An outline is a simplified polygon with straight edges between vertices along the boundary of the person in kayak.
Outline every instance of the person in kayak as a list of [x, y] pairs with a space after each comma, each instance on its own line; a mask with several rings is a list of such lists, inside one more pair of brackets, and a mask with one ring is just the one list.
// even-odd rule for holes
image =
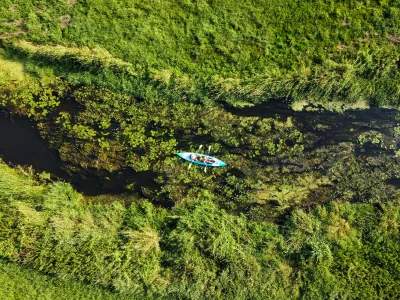
[[198, 161], [202, 162], [203, 160], [204, 159], [200, 156], [195, 155], [197, 154], [192, 153], [190, 156], [190, 159], [193, 161]]
[[214, 162], [216, 161], [211, 158], [206, 156], [202, 157], [203, 156], [198, 156], [194, 153], [193, 152], [190, 156], [190, 158], [193, 162], [194, 161], [202, 162], [206, 164], [211, 164], [216, 163]]
[[215, 163], [215, 160], [212, 159], [206, 156], [205, 155], [203, 163], [204, 162], [206, 164], [211, 164]]

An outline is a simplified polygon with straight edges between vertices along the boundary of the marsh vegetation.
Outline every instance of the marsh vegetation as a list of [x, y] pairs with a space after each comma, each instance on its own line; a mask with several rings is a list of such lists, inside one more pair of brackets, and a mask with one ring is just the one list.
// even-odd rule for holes
[[[399, 1], [262, 1], [254, 2], [214, 1], [61, 1], [57, 2], [6, 0], [0, 10], [0, 107], [11, 116], [30, 119], [43, 146], [56, 156], [57, 172], [43, 167], [13, 166], [0, 161], [0, 246], [1, 268], [22, 278], [31, 272], [36, 279], [52, 273], [55, 286], [67, 280], [74, 283], [60, 294], [76, 290], [82, 298], [89, 297], [89, 292], [104, 298], [223, 299], [286, 299], [295, 298], [392, 299], [400, 297], [399, 238], [400, 118], [396, 109], [400, 100]], [[199, 144], [210, 145], [214, 154], [228, 163], [228, 167], [209, 170], [188, 167], [175, 153], [179, 151], [195, 150]], [[86, 296], [83, 292], [87, 284], [91, 287]]]

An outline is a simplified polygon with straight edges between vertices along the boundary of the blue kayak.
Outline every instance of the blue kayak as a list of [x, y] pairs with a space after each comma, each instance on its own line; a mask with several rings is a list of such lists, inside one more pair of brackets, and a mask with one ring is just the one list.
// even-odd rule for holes
[[212, 167], [223, 167], [228, 165], [224, 162], [214, 157], [207, 155], [198, 153], [190, 152], [179, 152], [181, 153], [177, 153], [177, 155], [186, 160], [195, 164]]

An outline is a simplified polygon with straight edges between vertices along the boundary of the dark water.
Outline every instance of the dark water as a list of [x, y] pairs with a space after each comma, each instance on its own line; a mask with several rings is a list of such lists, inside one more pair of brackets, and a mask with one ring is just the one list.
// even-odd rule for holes
[[[145, 193], [146, 189], [154, 191], [157, 187], [155, 180], [157, 174], [153, 172], [136, 172], [128, 167], [111, 173], [105, 170], [85, 169], [79, 166], [64, 169], [65, 163], [60, 160], [57, 151], [50, 150], [46, 141], [41, 138], [33, 123], [26, 118], [12, 117], [0, 111], [0, 156], [7, 163], [14, 165], [25, 165], [32, 166], [37, 172], [45, 171], [51, 174], [52, 179], [60, 179], [70, 183], [79, 191], [87, 195], [116, 194], [135, 191]], [[326, 111], [321, 109], [317, 112], [313, 111], [293, 112], [283, 101], [277, 100], [252, 107], [240, 109], [229, 107], [224, 108], [233, 114], [240, 116], [277, 117], [283, 119], [291, 117], [301, 131], [314, 133], [317, 139], [313, 144], [313, 148], [323, 147], [342, 142], [356, 142], [360, 133], [370, 130], [374, 130], [390, 136], [394, 135], [390, 131], [397, 123], [396, 118], [398, 114], [398, 110], [372, 108], [367, 110], [351, 111], [342, 114]], [[301, 168], [300, 164], [285, 162], [285, 158], [277, 158], [277, 165], [292, 165]], [[209, 136], [194, 137], [203, 144], [209, 142]], [[127, 184], [132, 184], [133, 188], [126, 189]], [[67, 170], [76, 169], [73, 173]], [[374, 149], [366, 149], [372, 153]], [[184, 146], [183, 140], [180, 146]]]
[[12, 117], [0, 111], [0, 156], [7, 164], [14, 165], [32, 166], [36, 172], [40, 172], [44, 171], [51, 174], [52, 179], [64, 180], [71, 183], [77, 190], [87, 195], [98, 195], [106, 193], [111, 194], [118, 194], [129, 191], [124, 188], [125, 186], [132, 183], [134, 186], [133, 191], [140, 191], [142, 186], [154, 186], [155, 182], [156, 174], [152, 172], [136, 172], [129, 168], [122, 169], [111, 173], [105, 170], [94, 170], [78, 168], [79, 172], [71, 174], [62, 168], [63, 163], [59, 157], [57, 151], [49, 149], [48, 143], [39, 134], [33, 122], [26, 118], [16, 117]]
[[359, 110], [347, 111], [343, 114], [327, 111], [317, 107], [312, 107], [320, 111], [307, 111], [295, 112], [289, 108], [285, 103], [279, 100], [274, 100], [269, 102], [251, 107], [239, 109], [239, 108], [226, 107], [225, 109], [235, 115], [242, 116], [255, 116], [265, 118], [277, 116], [284, 119], [292, 116], [295, 124], [304, 132], [310, 132], [316, 135], [319, 139], [314, 145], [315, 148], [341, 142], [356, 142], [359, 135], [363, 132], [373, 130], [381, 133], [385, 135], [392, 135], [391, 130], [398, 122], [396, 121], [399, 111], [392, 109], [387, 109], [374, 107], [364, 110]]
[[34, 125], [30, 120], [23, 118], [10, 117], [4, 113], [0, 112], [0, 155], [4, 161], [14, 165], [31, 165], [36, 171], [45, 171], [60, 177], [66, 176], [60, 166], [60, 160], [57, 152], [49, 149], [47, 144], [40, 136]]

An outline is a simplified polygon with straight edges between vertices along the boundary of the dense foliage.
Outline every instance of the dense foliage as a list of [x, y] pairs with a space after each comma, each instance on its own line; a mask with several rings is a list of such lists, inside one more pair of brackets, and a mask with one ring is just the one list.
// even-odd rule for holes
[[88, 203], [67, 184], [56, 182], [49, 184], [40, 183], [28, 170], [14, 170], [0, 163], [0, 199], [1, 203], [0, 252], [2, 257], [27, 264], [33, 267], [66, 279], [78, 279], [102, 285], [127, 295], [146, 297], [204, 299], [327, 298], [369, 299], [380, 298], [394, 299], [399, 297], [400, 270], [399, 261], [400, 246], [399, 233], [400, 208], [398, 199], [376, 207], [370, 204], [335, 203], [316, 207], [308, 212], [298, 209], [285, 219], [282, 226], [267, 222], [255, 222], [247, 219], [242, 215], [234, 216], [227, 213], [208, 200], [200, 199], [181, 203], [169, 211], [154, 207], [146, 201], [136, 201], [126, 207], [119, 203], [105, 204]]

